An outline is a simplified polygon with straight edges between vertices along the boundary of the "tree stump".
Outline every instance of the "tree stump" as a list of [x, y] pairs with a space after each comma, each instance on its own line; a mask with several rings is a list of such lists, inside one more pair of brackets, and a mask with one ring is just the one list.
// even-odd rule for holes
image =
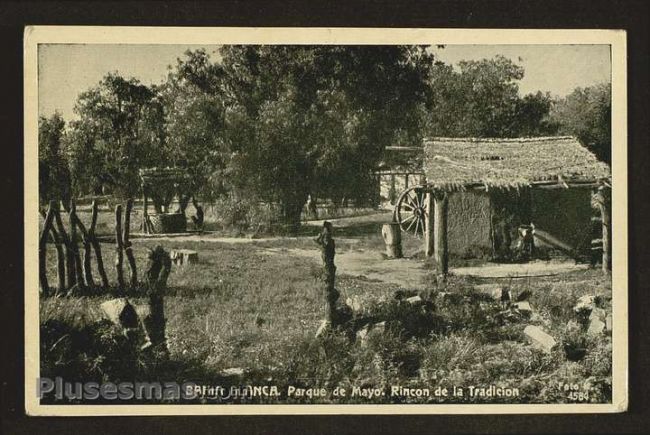
[[386, 255], [390, 258], [402, 258], [401, 231], [400, 225], [397, 221], [392, 223], [384, 224], [382, 227], [382, 236], [386, 245]]
[[190, 264], [195, 264], [199, 263], [198, 252], [196, 251], [185, 249], [179, 249], [177, 250], [172, 250], [170, 256], [173, 264], [180, 266]]

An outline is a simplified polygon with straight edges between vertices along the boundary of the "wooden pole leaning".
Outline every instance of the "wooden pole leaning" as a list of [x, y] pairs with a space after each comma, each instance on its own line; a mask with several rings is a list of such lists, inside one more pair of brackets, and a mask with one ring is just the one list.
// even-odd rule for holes
[[105, 269], [101, 251], [101, 246], [95, 234], [96, 227], [98, 215], [98, 206], [95, 200], [94, 202], [93, 200], [91, 210], [91, 222], [90, 226], [88, 230], [88, 234], [90, 242], [94, 250], [97, 263], [97, 269], [101, 279], [102, 287], [106, 289], [109, 287], [109, 283], [107, 275]]
[[132, 244], [129, 238], [130, 226], [130, 215], [132, 210], [133, 204], [133, 200], [128, 198], [126, 205], [124, 218], [123, 241], [122, 239], [124, 251], [126, 256], [130, 271], [130, 284], [132, 288], [136, 287], [138, 282], [137, 275], [136, 261], [132, 249]]
[[47, 275], [47, 240], [48, 234], [52, 225], [54, 210], [56, 206], [54, 201], [50, 201], [42, 231], [39, 238], [39, 277], [41, 293], [45, 297], [49, 296], [50, 290]]
[[115, 209], [115, 226], [116, 246], [115, 253], [116, 251], [115, 263], [118, 285], [118, 292], [120, 293], [124, 292], [125, 283], [124, 279], [123, 268], [123, 250], [122, 227], [122, 208], [121, 204], [118, 204]]

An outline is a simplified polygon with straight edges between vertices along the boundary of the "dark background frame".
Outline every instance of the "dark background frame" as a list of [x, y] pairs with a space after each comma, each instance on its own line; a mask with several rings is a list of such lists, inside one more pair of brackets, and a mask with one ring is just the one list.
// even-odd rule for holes
[[[646, 411], [650, 406], [647, 377], [650, 363], [648, 337], [650, 333], [646, 316], [650, 311], [647, 280], [648, 250], [646, 221], [649, 209], [647, 198], [649, 179], [645, 172], [650, 165], [648, 153], [648, 78], [649, 2], [642, 0], [512, 0], [475, 0], [389, 1], [301, 2], [294, 0], [238, 0], [214, 2], [79, 2], [69, 1], [0, 3], [0, 142], [3, 153], [0, 185], [3, 208], [0, 236], [0, 270], [3, 274], [0, 304], [0, 376], [1, 432], [9, 434], [60, 433], [229, 433], [233, 432], [254, 433], [463, 433], [563, 433], [647, 433], [650, 426]], [[23, 262], [23, 92], [22, 41], [24, 25], [83, 25], [341, 27], [503, 28], [586, 28], [625, 29], [628, 33], [628, 79], [629, 313], [629, 411], [621, 414], [580, 415], [382, 416], [272, 416], [54, 418], [24, 416]]]

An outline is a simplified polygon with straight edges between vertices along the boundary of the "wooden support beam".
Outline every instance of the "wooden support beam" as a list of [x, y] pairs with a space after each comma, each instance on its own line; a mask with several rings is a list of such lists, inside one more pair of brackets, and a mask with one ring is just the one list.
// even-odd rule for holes
[[434, 197], [434, 258], [436, 262], [438, 270], [438, 274], [447, 275], [448, 271], [449, 256], [448, 247], [448, 226], [447, 222], [448, 216], [448, 194], [445, 192], [435, 192]]
[[47, 251], [46, 253], [47, 245], [47, 239], [54, 216], [55, 203], [52, 200], [49, 205], [42, 231], [39, 238], [39, 277], [42, 296], [49, 296], [49, 286], [47, 278], [47, 269], [46, 265]]
[[142, 227], [142, 231], [147, 234], [149, 234], [148, 219], [148, 199], [146, 194], [144, 191], [144, 187], [143, 190], [143, 208]]
[[115, 262], [118, 285], [118, 292], [120, 293], [124, 291], [125, 284], [123, 270], [123, 251], [122, 228], [122, 207], [119, 203], [115, 209], [115, 223], [116, 245], [116, 255]]
[[106, 272], [104, 266], [101, 250], [101, 245], [95, 234], [95, 230], [97, 222], [98, 212], [98, 205], [94, 199], [92, 203], [91, 214], [91, 223], [88, 231], [89, 235], [89, 238], [95, 252], [96, 259], [98, 272], [100, 276], [102, 283], [103, 288], [106, 289], [109, 287], [109, 283]]
[[[57, 253], [57, 275], [58, 285], [57, 294], [64, 292], [66, 290], [65, 279], [66, 270], [65, 269], [65, 256], [63, 248], [63, 244], [61, 239], [53, 224], [51, 224], [50, 228]], [[46, 220], [46, 214], [42, 211], [40, 211], [42, 217]]]
[[434, 197], [433, 193], [427, 192], [425, 195], [425, 231], [424, 235], [425, 251], [425, 255], [428, 257], [432, 257], [435, 251], [434, 228], [435, 224], [434, 223], [435, 208]]
[[70, 241], [74, 260], [76, 280], [79, 289], [85, 287], [84, 282], [83, 268], [77, 240], [77, 225], [76, 204], [73, 198], [70, 202], [69, 220], [70, 230]]
[[84, 248], [83, 265], [83, 273], [86, 287], [91, 288], [95, 287], [94, 280], [92, 276], [92, 268], [91, 264], [92, 256], [92, 247], [89, 233], [82, 222], [79, 218], [75, 212], [74, 216], [76, 224], [81, 234], [83, 244]]
[[125, 213], [124, 217], [123, 240], [124, 249], [127, 259], [130, 270], [130, 284], [134, 289], [137, 285], [137, 276], [136, 261], [132, 249], [132, 244], [129, 238], [130, 226], [130, 217], [133, 205], [132, 199], [128, 199], [126, 205]]
[[602, 269], [604, 273], [609, 274], [611, 270], [610, 246], [611, 242], [611, 219], [608, 205], [608, 201], [606, 196], [605, 187], [601, 186], [596, 193], [593, 194], [591, 200], [591, 206], [599, 210], [600, 212], [600, 217], [602, 224]]
[[69, 238], [62, 221], [60, 210], [57, 205], [57, 209], [54, 215], [57, 230], [65, 247], [66, 271], [66, 275], [68, 288], [72, 288], [77, 282], [75, 268], [75, 261], [73, 252], [72, 243]]

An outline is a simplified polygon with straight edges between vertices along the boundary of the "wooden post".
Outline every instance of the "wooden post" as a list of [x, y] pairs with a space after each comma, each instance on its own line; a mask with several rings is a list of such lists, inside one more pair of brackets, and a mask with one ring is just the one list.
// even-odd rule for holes
[[322, 258], [324, 265], [324, 279], [327, 307], [327, 319], [333, 327], [341, 323], [336, 307], [336, 303], [341, 294], [335, 289], [335, 277], [336, 267], [334, 263], [335, 251], [335, 243], [332, 236], [333, 229], [330, 222], [324, 222], [322, 231], [315, 241], [320, 245], [321, 249]]
[[[66, 290], [65, 280], [65, 276], [66, 272], [65, 267], [65, 257], [61, 239], [53, 224], [51, 224], [50, 229], [57, 253], [57, 272], [58, 288], [56, 293], [58, 294]], [[42, 211], [40, 211], [42, 217], [46, 219], [46, 214]], [[56, 208], [53, 213], [57, 212]]]
[[132, 244], [129, 239], [130, 225], [130, 216], [132, 209], [133, 203], [132, 199], [128, 199], [126, 205], [124, 220], [123, 237], [123, 242], [124, 250], [126, 255], [130, 270], [130, 284], [134, 289], [137, 285], [137, 275], [136, 262], [132, 250]]
[[49, 296], [49, 286], [47, 278], [47, 267], [46, 269], [47, 261], [47, 239], [50, 228], [52, 225], [53, 215], [55, 207], [55, 201], [50, 201], [42, 231], [39, 238], [39, 276], [42, 296]]
[[447, 229], [448, 207], [448, 197], [446, 192], [439, 192], [435, 194], [434, 205], [434, 247], [435, 245], [434, 256], [438, 269], [438, 274], [447, 275], [448, 271], [448, 238]]
[[122, 228], [122, 207], [119, 203], [115, 209], [115, 225], [116, 247], [116, 256], [115, 263], [117, 275], [118, 287], [118, 292], [123, 292], [125, 285], [123, 271], [123, 251]]
[[79, 252], [77, 240], [77, 228], [76, 205], [73, 198], [70, 202], [69, 220], [70, 228], [70, 239], [73, 256], [74, 260], [75, 268], [76, 281], [79, 288], [84, 287], [84, 280], [82, 264]]
[[403, 258], [401, 239], [401, 228], [399, 222], [391, 222], [393, 223], [384, 224], [382, 227], [382, 236], [386, 245], [386, 254], [388, 258]]
[[435, 251], [434, 238], [434, 219], [435, 211], [434, 196], [432, 192], [427, 192], [425, 195], [425, 232], [424, 236], [425, 248], [425, 255], [429, 257], [433, 256]]
[[149, 339], [156, 350], [160, 351], [163, 355], [167, 355], [167, 350], [165, 334], [166, 321], [164, 315], [164, 302], [163, 295], [167, 284], [167, 280], [170, 273], [172, 264], [170, 256], [161, 246], [157, 246], [155, 249], [150, 251], [149, 255], [147, 268], [145, 274], [148, 283], [149, 303], [149, 315], [143, 321]]
[[107, 289], [109, 287], [109, 283], [105, 269], [101, 252], [101, 246], [95, 235], [95, 230], [97, 221], [98, 213], [98, 206], [96, 202], [97, 201], [93, 201], [91, 211], [91, 223], [88, 232], [90, 241], [94, 249], [96, 258], [98, 271], [101, 279], [103, 288]]
[[92, 249], [91, 244], [90, 235], [76, 213], [74, 215], [76, 224], [80, 231], [84, 248], [83, 269], [83, 273], [86, 287], [92, 288], [95, 286], [94, 281], [92, 275], [92, 267], [91, 263], [92, 255]]
[[142, 231], [147, 234], [149, 234], [148, 219], [148, 199], [143, 186], [143, 210], [142, 227]]
[[610, 219], [609, 212], [606, 205], [601, 208], [602, 228], [602, 245], [603, 249], [602, 258], [602, 269], [605, 273], [609, 273], [611, 270], [610, 247]]
[[77, 282], [75, 268], [76, 266], [71, 242], [66, 232], [62, 222], [59, 209], [57, 204], [57, 209], [54, 217], [56, 224], [57, 230], [65, 247], [66, 269], [67, 284], [69, 289], [78, 283]]
[[611, 224], [610, 216], [604, 189], [604, 187], [600, 187], [596, 193], [592, 195], [591, 202], [592, 207], [596, 208], [600, 211], [602, 226], [602, 271], [607, 274], [611, 272], [610, 244], [611, 240], [610, 228]]

